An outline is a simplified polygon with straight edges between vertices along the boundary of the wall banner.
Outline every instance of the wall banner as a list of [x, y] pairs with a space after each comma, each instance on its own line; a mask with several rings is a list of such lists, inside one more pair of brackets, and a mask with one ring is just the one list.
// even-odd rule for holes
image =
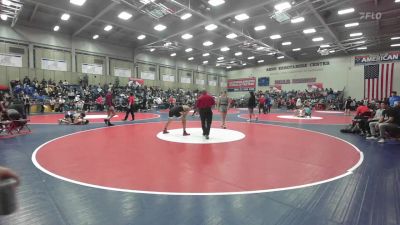
[[259, 78], [258, 79], [258, 86], [269, 86], [269, 77], [261, 77]]
[[252, 78], [233, 79], [228, 79], [228, 84], [227, 86], [228, 92], [238, 92], [251, 91], [255, 91], [256, 87], [256, 78], [254, 77]]
[[371, 55], [355, 56], [355, 65], [374, 64], [387, 62], [396, 61], [400, 61], [400, 51], [395, 51], [386, 53]]

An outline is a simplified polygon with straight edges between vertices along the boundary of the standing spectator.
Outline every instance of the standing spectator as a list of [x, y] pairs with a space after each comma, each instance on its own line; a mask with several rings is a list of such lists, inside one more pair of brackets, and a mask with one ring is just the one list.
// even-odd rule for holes
[[246, 121], [251, 122], [252, 118], [252, 117], [256, 117], [256, 121], [258, 121], [258, 117], [254, 114], [254, 109], [256, 106], [256, 100], [255, 95], [253, 91], [250, 91], [250, 98], [248, 100], [248, 105], [247, 103], [249, 114], [249, 120]]
[[30, 103], [30, 99], [28, 94], [25, 94], [23, 100], [24, 104], [25, 114], [28, 115], [30, 114], [30, 108], [31, 104]]
[[131, 92], [129, 97], [128, 98], [128, 106], [126, 112], [125, 119], [124, 117], [123, 121], [126, 121], [128, 118], [130, 112], [132, 119], [132, 121], [135, 119], [134, 112], [135, 98], [132, 92]]
[[196, 105], [199, 110], [199, 114], [200, 114], [202, 128], [203, 132], [203, 137], [204, 135], [206, 139], [209, 139], [210, 130], [212, 122], [213, 113], [211, 108], [215, 105], [215, 101], [213, 97], [209, 95], [208, 95], [206, 90], [204, 90], [198, 100]]
[[103, 111], [103, 98], [100, 94], [99, 96], [96, 100], [96, 107], [98, 111]]
[[350, 115], [350, 112], [352, 100], [351, 97], [348, 97], [346, 101], [345, 102], [345, 115]]
[[396, 102], [400, 102], [400, 96], [397, 96], [397, 92], [395, 91], [394, 90], [391, 94], [391, 97], [389, 99], [390, 106], [393, 107], [395, 102], [398, 101]]

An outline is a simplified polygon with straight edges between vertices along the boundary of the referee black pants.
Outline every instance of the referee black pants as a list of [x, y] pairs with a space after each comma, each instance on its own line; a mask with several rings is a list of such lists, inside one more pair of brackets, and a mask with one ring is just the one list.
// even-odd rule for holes
[[203, 133], [203, 135], [207, 135], [207, 137], [210, 133], [210, 131], [212, 120], [213, 114], [211, 108], [206, 108], [202, 109], [199, 109], [200, 119], [201, 117], [201, 122]]
[[134, 105], [129, 106], [131, 107], [127, 107], [126, 115], [125, 116], [124, 120], [127, 120], [129, 115], [130, 113], [132, 117], [132, 121], [133, 120], [135, 119], [134, 112]]

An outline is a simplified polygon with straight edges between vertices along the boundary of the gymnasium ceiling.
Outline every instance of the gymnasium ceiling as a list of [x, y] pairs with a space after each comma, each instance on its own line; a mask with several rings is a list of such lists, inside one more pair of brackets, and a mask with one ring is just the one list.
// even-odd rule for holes
[[[10, 25], [22, 25], [52, 31], [57, 24], [60, 28], [58, 32], [79, 37], [116, 44], [122, 44], [134, 49], [137, 53], [141, 52], [175, 58], [187, 61], [192, 57], [191, 63], [235, 69], [259, 65], [271, 64], [288, 60], [320, 60], [324, 58], [316, 50], [321, 49], [330, 55], [339, 55], [388, 50], [399, 50], [398, 46], [390, 46], [400, 43], [400, 39], [394, 38], [400, 36], [400, 0], [251, 0], [225, 0], [220, 6], [212, 6], [208, 0], [88, 0], [81, 6], [71, 4], [69, 0], [22, 0], [23, 6], [20, 12], [15, 15], [19, 20], [9, 21]], [[275, 6], [286, 1], [291, 8], [278, 11]], [[118, 15], [124, 11], [133, 16], [127, 20], [120, 19]], [[355, 12], [339, 15], [337, 11], [352, 8]], [[244, 12], [249, 18], [241, 21], [234, 18]], [[158, 31], [153, 28], [159, 23], [167, 27], [164, 31]], [[218, 27], [211, 31], [206, 30], [205, 25], [214, 24]], [[294, 23], [290, 21], [299, 17], [304, 17], [304, 22]], [[65, 12], [71, 16], [66, 22], [60, 18]], [[303, 31], [314, 27], [316, 33], [306, 34]], [[253, 28], [264, 24], [267, 29], [257, 31]], [[234, 32], [237, 36], [231, 40], [225, 36]], [[186, 13], [193, 15], [185, 20], [180, 19]], [[191, 34], [193, 38], [183, 39], [182, 34]], [[113, 29], [109, 31], [104, 30], [105, 25], [112, 25]], [[280, 34], [280, 39], [271, 39], [270, 35]], [[345, 24], [359, 23], [355, 26], [346, 28]], [[359, 36], [349, 37], [351, 33], [363, 33]], [[211, 46], [203, 46], [206, 41], [213, 42]], [[144, 39], [138, 40], [139, 35], [146, 35]], [[323, 41], [312, 41], [319, 36]], [[224, 47], [228, 47], [229, 51], [220, 51]], [[92, 39], [95, 34], [99, 36], [96, 40]], [[192, 52], [185, 52], [189, 48], [193, 48]], [[290, 45], [281, 45], [285, 42], [290, 42]], [[322, 44], [330, 47], [321, 48]], [[300, 47], [300, 51], [292, 51]], [[14, 3], [19, 0], [9, 0]], [[362, 14], [368, 17], [362, 19]], [[173, 52], [177, 56], [170, 56]], [[209, 56], [202, 55], [209, 52]]]

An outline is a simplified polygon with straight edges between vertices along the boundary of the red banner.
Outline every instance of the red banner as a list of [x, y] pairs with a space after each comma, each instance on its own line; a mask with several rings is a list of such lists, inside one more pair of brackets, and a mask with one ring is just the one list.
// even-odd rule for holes
[[307, 83], [308, 89], [321, 89], [322, 91], [323, 87], [323, 83], [308, 83], [308, 85]]
[[132, 77], [128, 79], [131, 81], [132, 81], [136, 82], [142, 86], [144, 85], [144, 79], [134, 78], [133, 79]]
[[256, 87], [256, 78], [253, 77], [254, 78], [231, 79], [228, 79], [228, 84], [227, 86], [228, 92], [232, 92], [249, 91], [255, 91]]

